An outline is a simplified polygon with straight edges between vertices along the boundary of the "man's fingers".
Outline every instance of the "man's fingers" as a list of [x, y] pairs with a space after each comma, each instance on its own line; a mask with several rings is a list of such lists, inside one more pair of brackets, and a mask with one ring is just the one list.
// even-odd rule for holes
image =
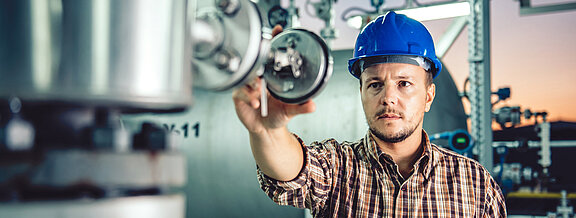
[[286, 110], [288, 115], [290, 116], [294, 116], [300, 114], [311, 113], [315, 111], [316, 110], [316, 106], [314, 102], [311, 100], [308, 101], [302, 104], [291, 104], [286, 106]]
[[275, 36], [282, 32], [283, 30], [282, 26], [278, 25], [275, 25], [273, 29], [272, 30], [272, 36]]
[[[234, 101], [238, 103], [242, 103], [248, 105], [254, 109], [258, 109], [261, 105], [260, 99], [261, 91], [261, 78], [257, 78], [242, 87], [237, 89], [233, 93], [233, 97]], [[288, 104], [281, 101], [272, 97], [268, 92], [268, 101], [273, 104], [281, 107], [271, 107], [277, 109], [283, 108], [287, 116], [292, 117], [299, 114], [310, 113], [315, 111], [316, 107], [315, 103], [310, 100], [304, 103], [300, 104]]]
[[248, 83], [242, 87], [235, 90], [234, 90], [233, 94], [233, 98], [235, 101], [242, 102], [249, 105], [253, 108], [256, 109], [260, 106], [260, 79], [255, 79], [255, 80]]
[[240, 100], [239, 101], [249, 105], [256, 110], [260, 105], [259, 93], [254, 91], [248, 91], [248, 89], [247, 88], [244, 88], [237, 90], [238, 93], [235, 98], [236, 99]]

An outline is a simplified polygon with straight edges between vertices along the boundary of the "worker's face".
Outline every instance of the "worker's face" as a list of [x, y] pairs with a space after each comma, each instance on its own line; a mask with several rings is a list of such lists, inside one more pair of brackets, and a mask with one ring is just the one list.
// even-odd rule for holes
[[424, 113], [429, 111], [431, 105], [435, 95], [435, 85], [432, 84], [427, 87], [426, 82], [426, 71], [421, 67], [409, 64], [397, 63], [385, 63], [372, 66], [365, 69], [360, 78], [362, 83], [361, 88], [361, 98], [365, 114], [370, 130], [375, 136], [384, 141], [393, 143], [400, 142], [412, 135], [417, 130], [421, 132]]

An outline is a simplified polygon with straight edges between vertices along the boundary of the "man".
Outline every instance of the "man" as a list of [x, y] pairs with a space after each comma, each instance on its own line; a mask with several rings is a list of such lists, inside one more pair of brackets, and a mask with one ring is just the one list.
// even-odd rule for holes
[[307, 146], [295, 135], [289, 132], [286, 126], [291, 118], [299, 114], [313, 112], [315, 108], [313, 101], [300, 105], [285, 104], [269, 96], [269, 117], [259, 117], [259, 89], [259, 85], [247, 86], [234, 92], [234, 100], [238, 116], [249, 131], [251, 147], [258, 167], [259, 180], [262, 188], [276, 203], [310, 209], [315, 217], [506, 217], [504, 200], [499, 187], [487, 171], [477, 162], [431, 144], [426, 133], [422, 128], [424, 113], [429, 110], [435, 96], [435, 85], [431, 82], [441, 70], [441, 63], [435, 55], [433, 42], [429, 32], [421, 23], [405, 16], [390, 12], [368, 24], [358, 36], [353, 57], [349, 62], [349, 69], [352, 75], [359, 79], [361, 99], [369, 129], [366, 137], [354, 143], [339, 143], [332, 139], [313, 143]]

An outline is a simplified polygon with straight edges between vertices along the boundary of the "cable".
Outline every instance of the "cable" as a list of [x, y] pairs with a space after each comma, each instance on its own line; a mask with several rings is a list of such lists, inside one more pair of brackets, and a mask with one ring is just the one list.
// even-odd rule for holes
[[467, 86], [469, 83], [469, 77], [467, 77], [465, 81], [463, 86], [463, 90], [461, 96], [462, 97], [464, 97], [469, 100], [469, 98], [467, 90]]

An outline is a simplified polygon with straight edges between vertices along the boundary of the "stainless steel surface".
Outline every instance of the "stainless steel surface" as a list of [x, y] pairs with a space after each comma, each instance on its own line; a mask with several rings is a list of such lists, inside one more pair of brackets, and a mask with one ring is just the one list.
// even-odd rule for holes
[[[241, 84], [256, 76], [258, 70], [261, 70], [261, 65], [263, 61], [267, 56], [269, 45], [270, 33], [263, 32], [261, 19], [257, 8], [254, 3], [248, 0], [241, 0], [239, 1], [232, 1], [238, 8], [236, 12], [232, 13], [223, 11], [222, 7], [218, 7], [214, 1], [204, 2], [205, 5], [199, 6], [196, 22], [192, 26], [192, 35], [194, 43], [195, 58], [193, 62], [194, 74], [194, 86], [205, 89], [212, 90], [225, 90]], [[229, 1], [217, 1], [220, 3]]]
[[191, 85], [191, 75], [188, 62], [190, 55], [187, 50], [190, 41], [186, 36], [186, 0], [165, 1], [145, 0], [125, 0], [121, 1], [101, 0], [47, 0], [27, 1], [9, 0], [2, 3], [7, 7], [0, 7], [0, 30], [4, 33], [0, 37], [0, 70], [0, 99], [18, 95], [23, 101], [46, 102], [69, 102], [110, 107], [152, 109], [162, 110], [167, 109], [184, 108], [190, 105], [192, 100]]
[[130, 188], [132, 189], [154, 187], [179, 187], [185, 185], [187, 175], [185, 157], [180, 153], [161, 152], [145, 151], [125, 153], [98, 151], [66, 150], [68, 151], [56, 151], [48, 152], [43, 160], [34, 171], [35, 172], [31, 177], [31, 184], [39, 186], [64, 187], [85, 183], [100, 187], [111, 188]]
[[187, 181], [186, 161], [181, 153], [172, 153], [175, 143], [164, 128], [125, 129], [118, 116], [126, 112], [134, 113], [148, 111], [174, 112], [189, 108], [192, 102], [191, 39], [188, 28], [195, 14], [195, 1], [181, 0], [1, 0], [0, 5], [0, 161], [0, 218], [47, 217], [116, 217], [120, 218], [143, 217], [185, 217], [185, 197], [176, 193]]
[[61, 5], [59, 0], [2, 0], [0, 4], [0, 44], [0, 98], [6, 99], [11, 95], [18, 95], [27, 92], [36, 92], [49, 89], [52, 85], [50, 80], [53, 75], [57, 74], [61, 36]]
[[299, 29], [290, 29], [281, 33], [272, 39], [271, 48], [274, 59], [271, 63], [272, 67], [267, 67], [263, 77], [267, 80], [268, 89], [273, 96], [287, 103], [301, 103], [310, 99], [319, 93], [326, 84], [332, 74], [333, 61], [329, 50], [324, 41], [315, 34], [305, 30]]
[[108, 199], [92, 200], [58, 201], [48, 202], [33, 202], [14, 204], [16, 203], [4, 203], [0, 204], [0, 218], [36, 218], [40, 217], [45, 218], [105, 218], [181, 218], [185, 218], [185, 197], [181, 195], [175, 194], [173, 195], [149, 196], [128, 197]]

